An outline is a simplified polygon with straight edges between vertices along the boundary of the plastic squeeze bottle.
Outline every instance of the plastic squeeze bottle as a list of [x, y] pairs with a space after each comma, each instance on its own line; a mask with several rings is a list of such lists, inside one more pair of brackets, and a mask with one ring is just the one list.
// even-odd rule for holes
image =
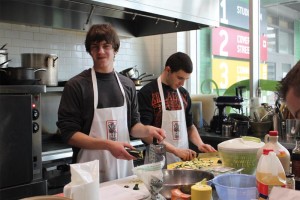
[[271, 190], [274, 186], [286, 187], [286, 176], [282, 165], [279, 159], [276, 155], [274, 151], [271, 149], [263, 149], [263, 153], [260, 158], [257, 166], [256, 173], [257, 187], [259, 195], [258, 199], [260, 200], [264, 200], [268, 199], [268, 196]]
[[258, 150], [257, 153], [257, 157], [258, 161], [263, 152], [263, 149], [273, 149], [280, 161], [283, 167], [286, 174], [290, 174], [290, 154], [288, 150], [282, 145], [278, 142], [278, 131], [269, 131], [269, 134], [266, 134], [264, 139], [265, 145]]

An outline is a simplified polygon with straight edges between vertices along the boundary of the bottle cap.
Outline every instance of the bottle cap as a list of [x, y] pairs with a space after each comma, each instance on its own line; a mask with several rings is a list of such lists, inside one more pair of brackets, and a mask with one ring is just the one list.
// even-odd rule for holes
[[274, 150], [272, 149], [263, 149], [263, 153], [264, 155], [268, 155], [269, 153], [270, 152]]
[[278, 131], [273, 130], [275, 131], [269, 131], [269, 135], [272, 136], [278, 136]]

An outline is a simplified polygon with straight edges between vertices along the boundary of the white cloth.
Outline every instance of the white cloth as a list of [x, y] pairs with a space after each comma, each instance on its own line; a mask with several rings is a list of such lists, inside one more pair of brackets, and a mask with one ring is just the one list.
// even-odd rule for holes
[[269, 195], [269, 200], [299, 200], [300, 198], [300, 191], [290, 189], [286, 188], [277, 187], [273, 187]]
[[[160, 95], [162, 107], [162, 123], [161, 128], [165, 130], [166, 132], [166, 141], [171, 144], [178, 148], [182, 148], [187, 149], [189, 148], [188, 140], [188, 136], [186, 124], [185, 114], [183, 101], [180, 94], [178, 88], [177, 90], [177, 94], [180, 101], [181, 109], [182, 110], [166, 110], [165, 100], [162, 85], [161, 78], [160, 76], [157, 80]], [[168, 164], [181, 161], [181, 159], [173, 154], [168, 152], [167, 153], [167, 164]]]
[[[92, 76], [94, 95], [94, 116], [91, 128], [89, 135], [92, 137], [105, 139], [109, 140], [126, 142], [130, 143], [130, 139], [127, 124], [127, 106], [126, 102], [125, 93], [121, 83], [116, 73], [115, 74], [122, 93], [124, 98], [124, 105], [120, 107], [114, 107], [97, 109], [98, 101], [98, 89], [96, 75], [94, 68], [91, 69]], [[100, 183], [103, 182], [126, 177], [133, 174], [132, 170], [134, 166], [133, 165], [133, 161], [122, 160], [114, 158], [109, 151], [105, 150], [95, 150], [81, 149], [78, 155], [78, 162], [85, 162], [95, 160], [99, 160], [99, 169]]]

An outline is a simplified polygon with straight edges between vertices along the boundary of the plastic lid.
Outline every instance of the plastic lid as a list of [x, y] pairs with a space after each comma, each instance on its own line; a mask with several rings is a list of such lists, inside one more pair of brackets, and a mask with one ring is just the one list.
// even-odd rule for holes
[[264, 146], [265, 144], [265, 143], [260, 141], [260, 139], [257, 140], [245, 138], [234, 138], [236, 139], [231, 139], [226, 141], [220, 142], [222, 143], [218, 144], [218, 148], [220, 148], [226, 150], [236, 150], [234, 151], [243, 150], [256, 150]]
[[274, 150], [272, 149], [263, 149], [263, 153], [264, 155], [268, 155], [269, 153], [270, 152]]
[[278, 131], [274, 130], [273, 131], [269, 131], [269, 135], [272, 136], [278, 136]]

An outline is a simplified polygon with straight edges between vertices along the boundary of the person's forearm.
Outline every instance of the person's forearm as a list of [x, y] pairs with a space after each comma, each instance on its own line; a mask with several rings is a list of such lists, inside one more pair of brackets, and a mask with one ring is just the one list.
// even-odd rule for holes
[[163, 143], [166, 147], [166, 151], [168, 152], [176, 155], [176, 147], [165, 141], [163, 141]]
[[142, 123], [138, 123], [134, 125], [131, 130], [130, 135], [136, 138], [144, 138], [149, 137], [149, 133], [147, 128]]
[[72, 146], [75, 146], [79, 148], [87, 149], [102, 150], [108, 150], [111, 141], [92, 137], [81, 132], [77, 132], [69, 139], [68, 144]]

